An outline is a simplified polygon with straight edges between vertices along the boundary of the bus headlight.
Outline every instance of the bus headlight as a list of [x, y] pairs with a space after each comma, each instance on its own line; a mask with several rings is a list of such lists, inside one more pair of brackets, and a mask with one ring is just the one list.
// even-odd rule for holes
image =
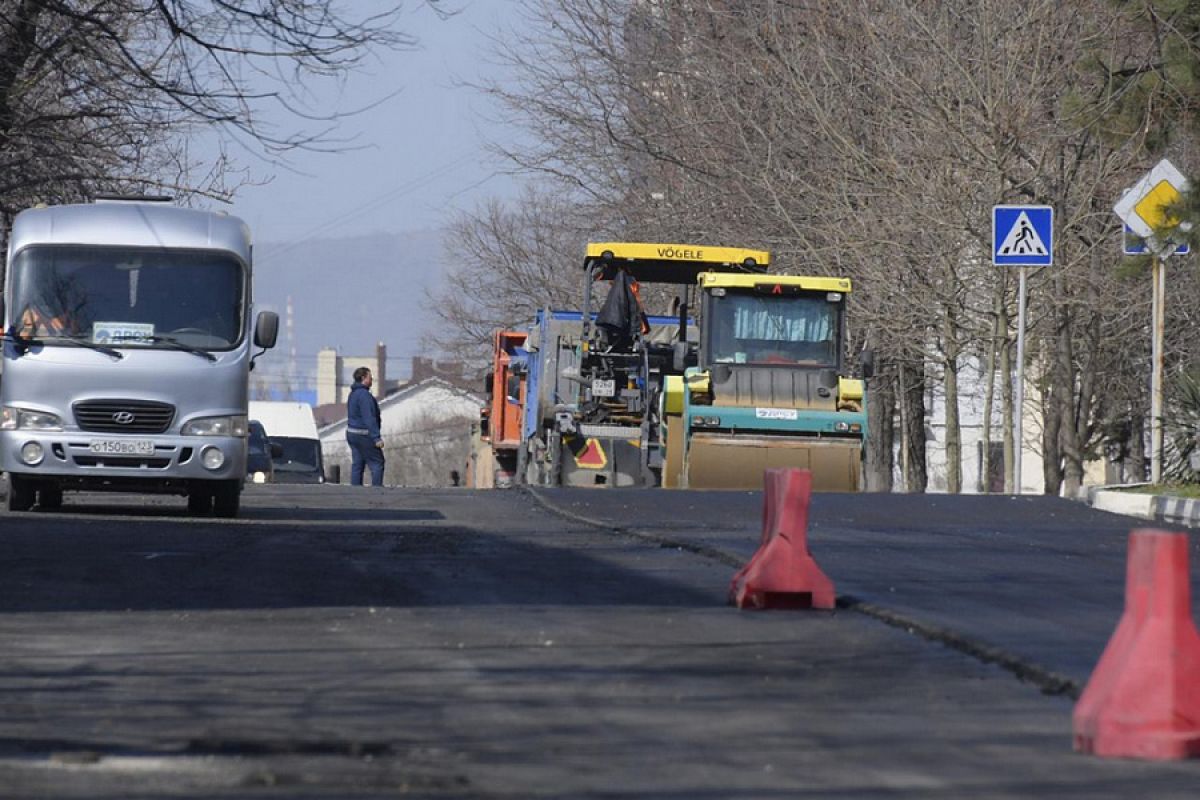
[[204, 467], [210, 470], [219, 470], [225, 463], [225, 455], [220, 449], [214, 446], [206, 446], [201, 451], [201, 461]]
[[184, 424], [180, 433], [185, 436], [226, 436], [243, 437], [247, 436], [247, 417], [243, 415], [232, 415], [228, 416], [209, 417], [194, 419]]
[[4, 406], [0, 412], [0, 430], [17, 430], [62, 431], [62, 422], [59, 416], [51, 413], [11, 406]]

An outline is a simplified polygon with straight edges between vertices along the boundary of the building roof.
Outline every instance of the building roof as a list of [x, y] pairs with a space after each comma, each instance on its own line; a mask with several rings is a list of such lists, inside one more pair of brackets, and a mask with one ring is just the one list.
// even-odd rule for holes
[[347, 411], [346, 403], [340, 402], [336, 402], [313, 406], [313, 411], [316, 422], [319, 429], [335, 423], [340, 420], [345, 419]]

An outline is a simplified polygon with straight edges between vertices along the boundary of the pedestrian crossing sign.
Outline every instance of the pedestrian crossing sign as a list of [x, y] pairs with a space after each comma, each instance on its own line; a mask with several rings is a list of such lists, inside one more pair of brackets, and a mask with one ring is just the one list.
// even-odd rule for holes
[[993, 264], [1013, 266], [1048, 266], [1053, 264], [1053, 208], [1049, 206], [1033, 206], [999, 205], [993, 207], [993, 235], [992, 240]]

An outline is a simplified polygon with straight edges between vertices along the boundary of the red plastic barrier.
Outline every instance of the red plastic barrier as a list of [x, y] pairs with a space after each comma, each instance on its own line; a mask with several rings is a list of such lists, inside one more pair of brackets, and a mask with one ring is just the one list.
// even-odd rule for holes
[[1181, 759], [1200, 755], [1200, 638], [1191, 614], [1187, 534], [1141, 528], [1130, 533], [1124, 613], [1072, 714], [1075, 750], [1101, 756], [1162, 760]]
[[765, 469], [763, 528], [759, 547], [748, 563], [733, 576], [730, 589], [730, 602], [740, 608], [833, 608], [836, 600], [833, 583], [821, 570], [812, 557], [807, 545], [807, 519], [811, 494], [812, 476], [808, 469]]

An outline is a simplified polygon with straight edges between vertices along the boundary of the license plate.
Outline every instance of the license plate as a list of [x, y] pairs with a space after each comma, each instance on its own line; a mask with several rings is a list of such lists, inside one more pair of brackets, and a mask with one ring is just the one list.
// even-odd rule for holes
[[756, 408], [756, 418], [761, 419], [796, 421], [798, 418], [798, 411], [794, 409], [764, 408]]
[[155, 451], [153, 441], [147, 440], [125, 440], [99, 439], [90, 441], [89, 446], [90, 452], [97, 454], [118, 455], [153, 455]]
[[611, 397], [615, 395], [615, 380], [611, 379], [596, 379], [592, 381], [592, 395], [595, 397]]

